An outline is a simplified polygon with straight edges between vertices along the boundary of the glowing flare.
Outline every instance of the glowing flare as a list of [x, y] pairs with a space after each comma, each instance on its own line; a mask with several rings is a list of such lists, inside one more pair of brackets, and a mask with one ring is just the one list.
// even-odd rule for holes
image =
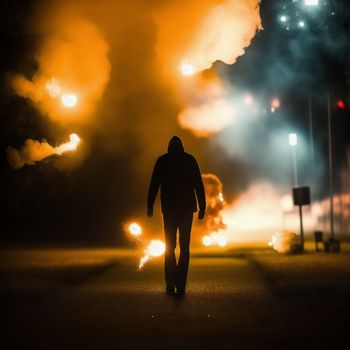
[[194, 74], [195, 72], [194, 66], [188, 63], [183, 63], [181, 66], [181, 70], [182, 74], [186, 76], [190, 76]]
[[80, 139], [78, 135], [74, 133], [70, 135], [70, 141], [66, 143], [64, 143], [59, 146], [55, 148], [55, 153], [59, 155], [69, 151], [73, 151], [76, 150], [80, 142]]
[[152, 240], [148, 246], [146, 247], [144, 256], [140, 259], [139, 268], [141, 270], [145, 263], [149, 261], [153, 258], [162, 256], [165, 252], [165, 243], [159, 240]]
[[78, 100], [77, 96], [75, 94], [65, 93], [66, 94], [62, 94], [61, 99], [62, 102], [65, 107], [72, 108], [77, 104], [77, 100]]
[[128, 228], [129, 231], [131, 235], [136, 236], [140, 236], [142, 233], [142, 229], [140, 225], [136, 223], [131, 223]]

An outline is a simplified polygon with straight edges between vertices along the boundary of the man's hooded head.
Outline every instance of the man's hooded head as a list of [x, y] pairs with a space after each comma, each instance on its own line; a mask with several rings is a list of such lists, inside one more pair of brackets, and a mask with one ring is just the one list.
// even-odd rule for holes
[[184, 147], [181, 139], [177, 136], [173, 136], [170, 140], [168, 146], [168, 153], [174, 154], [184, 152]]

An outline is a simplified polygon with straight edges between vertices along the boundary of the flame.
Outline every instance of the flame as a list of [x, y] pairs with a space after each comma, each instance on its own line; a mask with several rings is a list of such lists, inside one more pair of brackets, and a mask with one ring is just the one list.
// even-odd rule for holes
[[133, 236], [140, 236], [142, 233], [142, 229], [140, 225], [134, 222], [135, 223], [131, 223], [128, 227], [128, 229], [129, 233]]
[[76, 150], [80, 142], [80, 139], [78, 135], [74, 133], [70, 135], [70, 141], [66, 143], [64, 143], [59, 146], [55, 148], [55, 154], [61, 155], [62, 154], [69, 151], [73, 151]]
[[150, 261], [153, 258], [162, 256], [165, 252], [165, 243], [159, 240], [152, 240], [145, 250], [144, 255], [140, 260], [139, 267], [139, 271], [144, 266], [146, 262]]

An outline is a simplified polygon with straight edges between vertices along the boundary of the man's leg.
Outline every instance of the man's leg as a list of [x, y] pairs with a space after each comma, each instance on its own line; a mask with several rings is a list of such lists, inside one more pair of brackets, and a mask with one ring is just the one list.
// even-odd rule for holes
[[179, 232], [180, 254], [178, 266], [178, 275], [177, 288], [178, 292], [185, 292], [186, 283], [189, 264], [190, 250], [189, 248], [190, 244], [190, 239], [193, 217], [193, 213], [187, 213], [180, 216], [179, 221]]
[[164, 271], [165, 269], [165, 274], [166, 288], [167, 292], [173, 292], [176, 284], [177, 274], [177, 269], [175, 253], [176, 244], [176, 240], [177, 224], [174, 216], [168, 214], [164, 214], [163, 217], [164, 222], [165, 242], [166, 245]]

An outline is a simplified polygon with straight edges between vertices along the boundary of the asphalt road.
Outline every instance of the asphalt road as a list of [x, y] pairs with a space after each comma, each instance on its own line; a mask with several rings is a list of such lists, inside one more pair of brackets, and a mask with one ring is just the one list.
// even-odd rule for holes
[[187, 296], [181, 297], [168, 296], [164, 292], [162, 264], [161, 258], [147, 264], [143, 271], [137, 271], [137, 257], [134, 252], [117, 250], [48, 250], [4, 251], [0, 253], [0, 294], [2, 302], [2, 348], [71, 349], [140, 349], [144, 348], [191, 349], [259, 349], [267, 347], [274, 349], [306, 349], [334, 347], [347, 339], [350, 311], [350, 254], [346, 252], [336, 255], [310, 253], [302, 256], [281, 256], [266, 249], [249, 247], [229, 250], [222, 254], [215, 252], [197, 252], [192, 255]]

